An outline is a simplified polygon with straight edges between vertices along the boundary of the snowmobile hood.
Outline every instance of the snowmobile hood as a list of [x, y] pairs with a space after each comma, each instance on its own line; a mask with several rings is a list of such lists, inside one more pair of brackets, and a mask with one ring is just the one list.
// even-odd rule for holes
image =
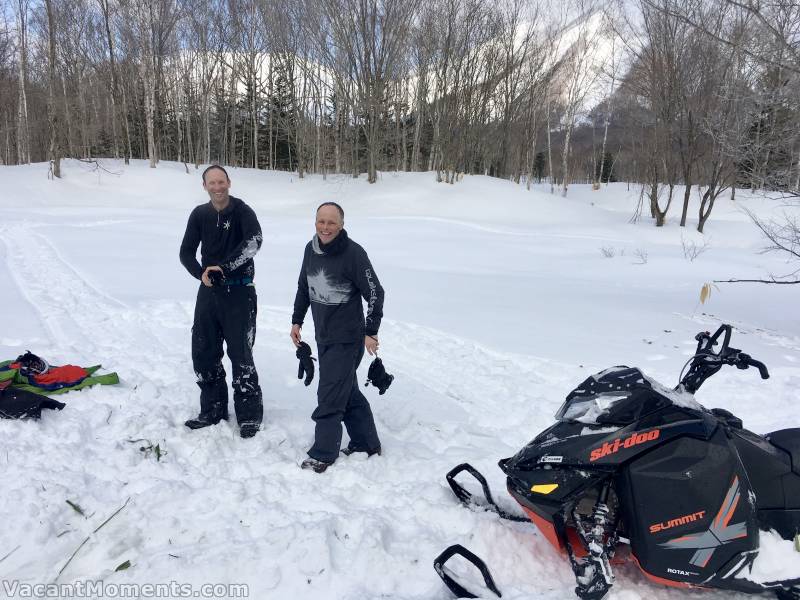
[[617, 426], [607, 426], [587, 425], [577, 422], [557, 422], [541, 433], [513, 456], [499, 461], [499, 466], [508, 475], [516, 474], [521, 477], [523, 473], [540, 469], [570, 465], [574, 466], [587, 464], [587, 449], [621, 430]]
[[647, 415], [670, 406], [677, 406], [702, 411], [703, 407], [689, 393], [670, 389], [644, 375], [639, 369], [622, 366], [616, 366], [590, 376], [568, 395], [564, 403], [554, 416], [560, 422], [575, 422], [591, 425], [623, 427], [639, 420]]

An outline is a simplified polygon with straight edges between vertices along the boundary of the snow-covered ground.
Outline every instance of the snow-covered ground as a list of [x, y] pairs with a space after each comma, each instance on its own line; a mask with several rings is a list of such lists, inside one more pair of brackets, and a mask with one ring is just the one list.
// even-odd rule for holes
[[[597, 191], [574, 185], [567, 199], [485, 177], [467, 177], [456, 185], [436, 184], [432, 174], [384, 174], [376, 186], [344, 176], [298, 178], [286, 173], [231, 169], [232, 191], [256, 209], [266, 238], [256, 261], [259, 308], [255, 358], [264, 392], [265, 426], [253, 440], [242, 440], [231, 423], [191, 433], [181, 423], [198, 411], [198, 396], [190, 361], [190, 328], [197, 284], [178, 262], [178, 248], [191, 207], [206, 201], [198, 172], [186, 173], [182, 164], [163, 163], [156, 169], [104, 160], [105, 170], [67, 160], [62, 181], [48, 181], [46, 164], [0, 168], [0, 361], [29, 349], [56, 364], [97, 364], [118, 372], [123, 383], [66, 394], [64, 411], [46, 413], [40, 422], [0, 421], [0, 580], [27, 584], [103, 580], [108, 583], [247, 583], [251, 598], [443, 599], [451, 597], [430, 566], [434, 557], [449, 544], [462, 543], [487, 560], [506, 598], [569, 599], [575, 584], [572, 571], [531, 525], [513, 524], [459, 506], [443, 479], [453, 465], [467, 460], [485, 473], [504, 507], [514, 510], [496, 461], [510, 455], [550, 423], [565, 395], [589, 374], [615, 364], [635, 365], [671, 387], [694, 348], [693, 334], [727, 321], [736, 327], [733, 344], [767, 363], [773, 378], [762, 382], [755, 371], [725, 370], [705, 385], [697, 399], [735, 412], [752, 431], [763, 432], [800, 424], [800, 319], [796, 286], [721, 283], [704, 305], [699, 300], [702, 285], [715, 279], [757, 278], [793, 270], [780, 255], [758, 253], [765, 243], [741, 208], [778, 216], [777, 204], [739, 192], [735, 203], [724, 197], [715, 208], [703, 239], [694, 229], [696, 205], [690, 228], [676, 226], [677, 207], [666, 228], [630, 223], [639, 191], [616, 183]], [[381, 354], [395, 381], [384, 397], [368, 389], [384, 447], [382, 458], [344, 457], [322, 476], [297, 468], [312, 440], [315, 391], [296, 379], [296, 361], [289, 335], [291, 309], [303, 248], [313, 232], [314, 209], [327, 199], [344, 205], [348, 234], [367, 249], [386, 292]], [[633, 567], [621, 567], [612, 597], [619, 600], [697, 598], [700, 593], [654, 587]], [[693, 262], [684, 257], [684, 244], [709, 245]], [[165, 452], [160, 461], [140, 449], [150, 442]], [[92, 532], [128, 500], [124, 509], [96, 533]], [[701, 595], [711, 600], [736, 596], [714, 592]], [[66, 501], [82, 506], [82, 517]]]

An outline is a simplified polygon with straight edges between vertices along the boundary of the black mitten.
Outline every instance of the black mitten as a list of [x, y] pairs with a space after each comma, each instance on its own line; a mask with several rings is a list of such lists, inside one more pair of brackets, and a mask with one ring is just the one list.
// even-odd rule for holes
[[379, 395], [383, 395], [392, 383], [394, 376], [387, 373], [381, 359], [376, 357], [369, 367], [367, 380], [365, 384], [365, 387], [371, 383], [379, 389]]
[[225, 277], [223, 273], [217, 270], [209, 271], [208, 278], [212, 284], [212, 286], [219, 286], [223, 285], [225, 281]]
[[310, 346], [304, 342], [300, 342], [300, 345], [297, 349], [296, 356], [299, 360], [298, 373], [298, 379], [302, 379], [305, 374], [304, 386], [309, 386], [313, 380], [315, 371], [314, 362], [316, 359], [312, 357], [312, 351]]

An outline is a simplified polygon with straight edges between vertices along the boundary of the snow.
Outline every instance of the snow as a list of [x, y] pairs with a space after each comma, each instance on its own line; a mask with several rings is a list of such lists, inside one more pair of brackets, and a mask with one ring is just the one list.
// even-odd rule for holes
[[[0, 301], [3, 311], [0, 359], [12, 358], [29, 349], [53, 363], [101, 364], [121, 375], [122, 383], [66, 394], [64, 411], [46, 413], [40, 422], [1, 421], [0, 579], [30, 584], [103, 580], [107, 583], [247, 583], [251, 598], [377, 598], [442, 600], [451, 597], [432, 569], [432, 561], [448, 544], [461, 543], [486, 560], [505, 598], [569, 599], [575, 584], [571, 569], [531, 525], [502, 522], [490, 513], [466, 510], [455, 501], [443, 477], [451, 467], [467, 460], [486, 475], [500, 504], [514, 511], [497, 464], [553, 422], [553, 414], [576, 384], [609, 365], [629, 364], [671, 388], [695, 347], [694, 334], [727, 321], [735, 326], [732, 344], [767, 364], [773, 377], [763, 382], [754, 370], [725, 369], [704, 385], [696, 400], [730, 410], [760, 434], [793, 425], [800, 381], [800, 323], [795, 286], [719, 285], [704, 306], [699, 300], [701, 286], [716, 279], [761, 277], [792, 270], [779, 255], [759, 253], [764, 243], [741, 207], [763, 216], [780, 215], [777, 204], [738, 191], [735, 202], [721, 198], [706, 227], [710, 248], [692, 262], [684, 257], [681, 238], [701, 242], [701, 235], [670, 220], [665, 228], [628, 222], [638, 199], [638, 189], [615, 183], [595, 193], [587, 186], [571, 186], [568, 199], [490, 178], [469, 176], [455, 185], [435, 184], [433, 173], [383, 174], [376, 186], [344, 176], [298, 178], [295, 174], [231, 169], [232, 192], [256, 209], [265, 239], [255, 261], [259, 301], [255, 356], [265, 401], [265, 426], [254, 439], [242, 440], [232, 423], [190, 433], [181, 423], [198, 412], [198, 396], [190, 360], [190, 330], [197, 284], [178, 262], [178, 249], [190, 210], [205, 199], [198, 171], [170, 162], [157, 167], [101, 160], [108, 172], [78, 161], [65, 161], [63, 181], [48, 181], [46, 164], [0, 168]], [[350, 456], [319, 475], [297, 468], [312, 440], [315, 383], [308, 389], [296, 377], [297, 363], [289, 337], [291, 308], [304, 246], [312, 235], [315, 206], [328, 199], [343, 204], [347, 232], [367, 250], [386, 292], [385, 320], [381, 330], [382, 359], [396, 379], [384, 397], [367, 388], [383, 444], [382, 457]], [[633, 566], [617, 567], [614, 600], [693, 598], [690, 593], [653, 586]], [[794, 562], [779, 555], [769, 562], [779, 575], [797, 575]], [[709, 591], [708, 600], [745, 596]], [[303, 338], [314, 339], [309, 319]], [[161, 460], [147, 447], [159, 444]], [[92, 532], [124, 504], [105, 526]]]
[[784, 540], [774, 529], [760, 533], [759, 542], [759, 551], [751, 570], [745, 569], [735, 576], [744, 577], [758, 583], [767, 583], [782, 580], [787, 572], [793, 573], [795, 577], [800, 571], [800, 553], [796, 550], [794, 540]]
[[696, 399], [694, 395], [682, 389], [668, 388], [659, 382], [651, 378], [646, 377], [654, 390], [670, 399], [672, 403], [678, 406], [697, 410], [701, 409], [701, 405]]

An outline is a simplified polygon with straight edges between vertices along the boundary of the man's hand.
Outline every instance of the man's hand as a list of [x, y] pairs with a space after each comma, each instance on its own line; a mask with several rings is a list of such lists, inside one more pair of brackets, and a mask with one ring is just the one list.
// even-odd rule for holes
[[290, 332], [290, 336], [295, 346], [299, 349], [301, 340], [301, 325], [297, 324], [293, 324]]
[[201, 277], [201, 280], [204, 285], [208, 287], [213, 287], [213, 283], [211, 281], [208, 274], [212, 271], [217, 271], [221, 274], [224, 274], [222, 268], [218, 266], [210, 266], [206, 268]]
[[368, 353], [372, 356], [376, 354], [379, 347], [379, 344], [377, 336], [371, 336], [367, 335], [364, 340], [364, 344]]

